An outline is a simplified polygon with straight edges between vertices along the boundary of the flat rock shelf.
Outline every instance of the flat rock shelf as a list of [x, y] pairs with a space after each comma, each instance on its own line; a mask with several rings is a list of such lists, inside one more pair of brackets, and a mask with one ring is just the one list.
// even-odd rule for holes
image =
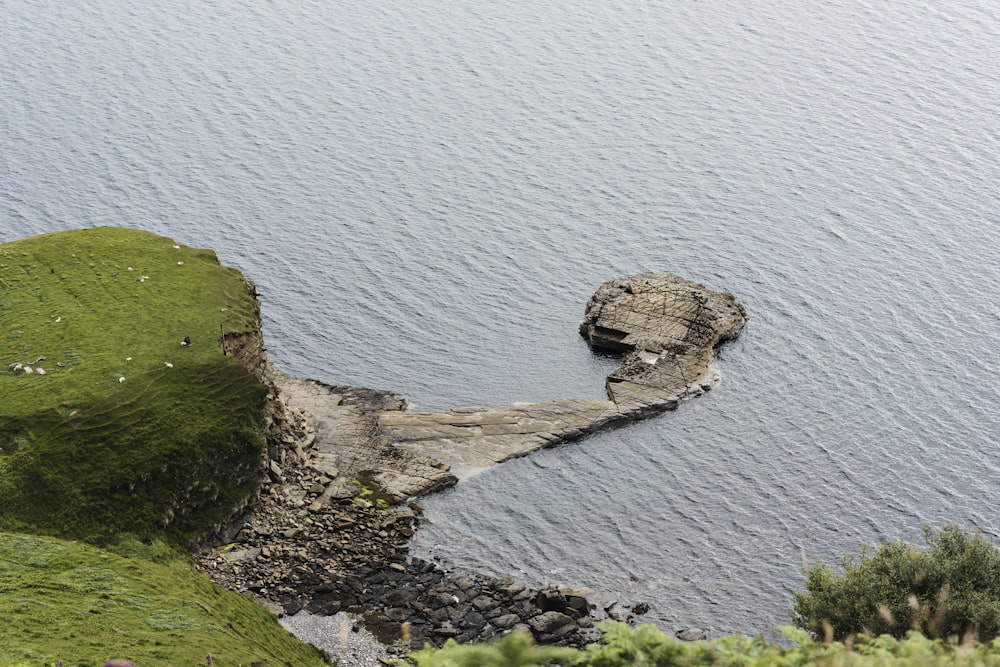
[[[720, 343], [738, 336], [747, 319], [746, 310], [731, 294], [707, 289], [703, 285], [669, 274], [642, 274], [603, 283], [588, 302], [580, 331], [595, 351], [623, 355], [621, 365], [605, 382], [609, 400], [560, 399], [496, 409], [481, 407], [460, 408], [438, 413], [407, 411], [405, 400], [393, 401], [390, 409], [380, 408], [368, 412], [373, 435], [392, 447], [395, 456], [413, 455], [413, 475], [393, 470], [373, 471], [373, 478], [388, 496], [396, 501], [449, 484], [445, 469], [460, 481], [498, 463], [598, 431], [667, 411], [715, 386], [720, 376], [713, 366], [713, 349]], [[437, 465], [438, 472], [427, 470], [417, 473], [418, 465]], [[347, 409], [336, 405], [319, 411], [324, 414]]]

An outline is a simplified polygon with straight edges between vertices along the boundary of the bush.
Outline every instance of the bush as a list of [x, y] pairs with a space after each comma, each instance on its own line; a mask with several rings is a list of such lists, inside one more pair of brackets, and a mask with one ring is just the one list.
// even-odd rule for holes
[[925, 526], [924, 533], [928, 548], [923, 551], [901, 541], [890, 542], [873, 549], [864, 547], [859, 557], [849, 557], [842, 560], [843, 574], [839, 576], [819, 562], [806, 569], [806, 592], [794, 592], [793, 622], [819, 638], [842, 640], [857, 634], [888, 634], [900, 639], [913, 629], [931, 638], [958, 639], [973, 636], [987, 643], [1000, 635], [1000, 550], [981, 533], [964, 531], [951, 523], [938, 531]]
[[766, 641], [760, 636], [749, 638], [738, 635], [730, 635], [706, 642], [684, 642], [664, 635], [652, 626], [629, 627], [620, 623], [609, 621], [599, 624], [601, 639], [584, 650], [534, 645], [528, 635], [515, 632], [492, 644], [460, 645], [450, 639], [442, 649], [426, 648], [407, 657], [419, 667], [800, 667], [806, 666], [827, 667], [979, 667], [1000, 665], [1000, 645], [981, 644], [958, 646], [911, 633], [902, 641], [889, 637], [858, 637], [852, 644], [815, 642], [804, 630], [787, 626], [781, 629], [787, 639], [795, 644], [788, 646]]

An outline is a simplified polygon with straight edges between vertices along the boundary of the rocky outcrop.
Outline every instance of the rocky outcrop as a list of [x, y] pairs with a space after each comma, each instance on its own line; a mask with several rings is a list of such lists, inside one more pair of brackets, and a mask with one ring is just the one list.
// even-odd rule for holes
[[[559, 399], [500, 408], [458, 408], [438, 413], [408, 411], [407, 399], [393, 392], [334, 385], [288, 377], [268, 365], [265, 374], [282, 407], [310, 414], [317, 444], [309, 464], [337, 483], [326, 490], [322, 500], [352, 496], [363, 484], [392, 504], [444, 488], [494, 465], [531, 452], [677, 407], [680, 403], [711, 388], [720, 379], [712, 364], [714, 346], [739, 334], [746, 320], [746, 310], [731, 294], [713, 291], [699, 284], [670, 274], [644, 274], [605, 282], [588, 301], [580, 332], [597, 352], [624, 354], [620, 367], [606, 379], [609, 400]], [[226, 337], [226, 345], [252, 369], [261, 366], [261, 341], [245, 336]]]
[[463, 642], [487, 640], [517, 628], [533, 633], [538, 641], [581, 646], [594, 639], [592, 606], [582, 594], [550, 588], [534, 591], [518, 581], [468, 575], [454, 576], [431, 563], [407, 557], [407, 544], [419, 519], [409, 507], [390, 507], [365, 499], [359, 485], [334, 472], [319, 453], [320, 441], [311, 430], [308, 416], [289, 406], [283, 432], [295, 436], [293, 443], [282, 439], [261, 483], [261, 493], [255, 505], [227, 525], [198, 555], [198, 564], [218, 585], [253, 596], [278, 614], [294, 614], [301, 610], [327, 616], [344, 610], [364, 620], [364, 625], [398, 654], [421, 648], [427, 642], [439, 646], [451, 637]]
[[317, 381], [292, 378], [272, 369], [269, 373], [285, 405], [310, 415], [315, 433], [315, 448], [310, 463], [313, 468], [323, 471], [328, 478], [341, 481], [324, 492], [323, 500], [354, 495], [365, 485], [387, 501], [394, 503], [453, 485], [457, 480], [444, 463], [416, 452], [396, 447], [383, 433], [379, 423], [380, 415], [404, 414], [407, 403], [403, 397], [392, 392], [328, 385]]
[[[264, 347], [263, 335], [259, 328], [252, 331], [235, 333], [227, 332], [222, 335], [217, 342], [225, 355], [232, 356], [240, 361], [249, 372], [263, 382], [266, 381], [267, 356]], [[247, 280], [247, 288], [250, 293], [256, 295], [256, 290], [251, 282]]]
[[502, 408], [467, 408], [438, 413], [379, 411], [374, 415], [381, 434], [397, 449], [446, 464], [457, 479], [467, 478], [495, 464], [598, 431], [678, 407], [681, 402], [710, 389], [720, 378], [712, 363], [715, 346], [738, 335], [746, 321], [746, 310], [731, 294], [713, 291], [699, 284], [668, 274], [645, 274], [605, 282], [589, 300], [580, 329], [585, 339], [599, 352], [624, 353], [621, 366], [606, 379], [609, 401], [562, 399]]
[[[287, 377], [260, 360], [264, 349], [256, 338], [224, 338], [228, 350], [253, 368], [263, 362], [265, 379], [274, 392], [268, 419], [269, 456], [257, 504], [218, 533], [214, 545], [200, 553], [199, 564], [220, 584], [253, 595], [288, 615], [302, 609], [325, 615], [345, 610], [364, 617], [367, 627], [402, 651], [454, 637], [461, 641], [483, 640], [519, 628], [543, 642], [582, 645], [592, 638], [593, 606], [581, 594], [549, 588], [533, 592], [517, 581], [450, 575], [431, 564], [407, 558], [407, 542], [419, 519], [407, 507], [390, 508], [411, 497], [438, 490], [502, 461], [668, 409], [712, 387], [719, 377], [712, 367], [712, 348], [741, 331], [747, 314], [734, 297], [670, 275], [648, 274], [604, 283], [588, 302], [581, 332], [596, 351], [624, 353], [621, 366], [606, 380], [610, 401], [563, 399], [499, 408], [462, 408], [439, 413], [410, 412], [405, 398], [392, 392], [333, 385]], [[649, 607], [637, 604], [633, 613], [641, 616]], [[604, 614], [616, 619], [611, 603]]]
[[683, 399], [705, 392], [719, 380], [712, 368], [713, 350], [720, 342], [736, 337], [743, 328], [747, 317], [745, 308], [730, 293], [713, 291], [697, 283], [669, 274], [642, 274], [604, 282], [588, 302], [580, 332], [596, 351], [624, 353], [621, 366], [607, 378], [606, 387], [610, 398], [624, 415], [639, 417], [676, 407]]
[[453, 474], [459, 479], [465, 479], [491, 466], [558, 443], [578, 438], [622, 420], [622, 415], [610, 401], [595, 401], [579, 399], [562, 399], [538, 403], [520, 404], [500, 409], [476, 408], [456, 409], [441, 413], [401, 412], [383, 412], [376, 415], [381, 432], [399, 449], [447, 464]]

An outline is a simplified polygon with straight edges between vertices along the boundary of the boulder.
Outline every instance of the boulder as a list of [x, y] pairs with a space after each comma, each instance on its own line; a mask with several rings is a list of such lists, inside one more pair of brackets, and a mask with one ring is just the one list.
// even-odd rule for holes
[[538, 591], [535, 602], [538, 607], [544, 612], [551, 611], [565, 612], [567, 608], [567, 600], [562, 591], [554, 587], [545, 587]]
[[589, 603], [585, 597], [581, 595], [570, 594], [566, 594], [565, 599], [566, 599], [567, 607], [566, 612], [572, 616], [578, 618], [589, 615], [590, 607]]
[[528, 624], [537, 638], [542, 641], [554, 641], [566, 636], [577, 630], [577, 623], [569, 616], [560, 612], [549, 611], [538, 615], [528, 620]]
[[685, 628], [675, 632], [675, 636], [682, 641], [700, 641], [709, 639], [707, 631], [699, 628]]
[[492, 624], [497, 628], [503, 630], [514, 627], [516, 625], [520, 623], [520, 617], [516, 614], [504, 614], [497, 617], [492, 620]]

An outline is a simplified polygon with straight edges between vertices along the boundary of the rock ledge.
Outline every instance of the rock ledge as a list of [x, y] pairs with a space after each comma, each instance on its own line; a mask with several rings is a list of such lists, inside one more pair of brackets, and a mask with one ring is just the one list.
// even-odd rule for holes
[[712, 291], [697, 283], [669, 274], [642, 274], [605, 282], [589, 300], [580, 332], [594, 350], [624, 353], [621, 367], [607, 378], [606, 387], [610, 398], [624, 415], [640, 417], [659, 410], [675, 408], [681, 400], [702, 393], [718, 381], [718, 374], [712, 371], [713, 350], [719, 343], [736, 337], [745, 325], [747, 317], [745, 308], [729, 293]]
[[438, 413], [381, 410], [374, 415], [381, 435], [397, 449], [445, 464], [457, 479], [465, 479], [499, 462], [678, 407], [680, 403], [712, 388], [720, 378], [713, 366], [713, 350], [719, 343], [737, 337], [747, 319], [746, 310], [732, 294], [713, 291], [700, 284], [669, 274], [643, 274], [605, 282], [588, 301], [580, 332], [594, 349], [600, 352], [624, 354], [620, 367], [605, 380], [610, 400], [561, 399], [497, 409], [467, 408]]

